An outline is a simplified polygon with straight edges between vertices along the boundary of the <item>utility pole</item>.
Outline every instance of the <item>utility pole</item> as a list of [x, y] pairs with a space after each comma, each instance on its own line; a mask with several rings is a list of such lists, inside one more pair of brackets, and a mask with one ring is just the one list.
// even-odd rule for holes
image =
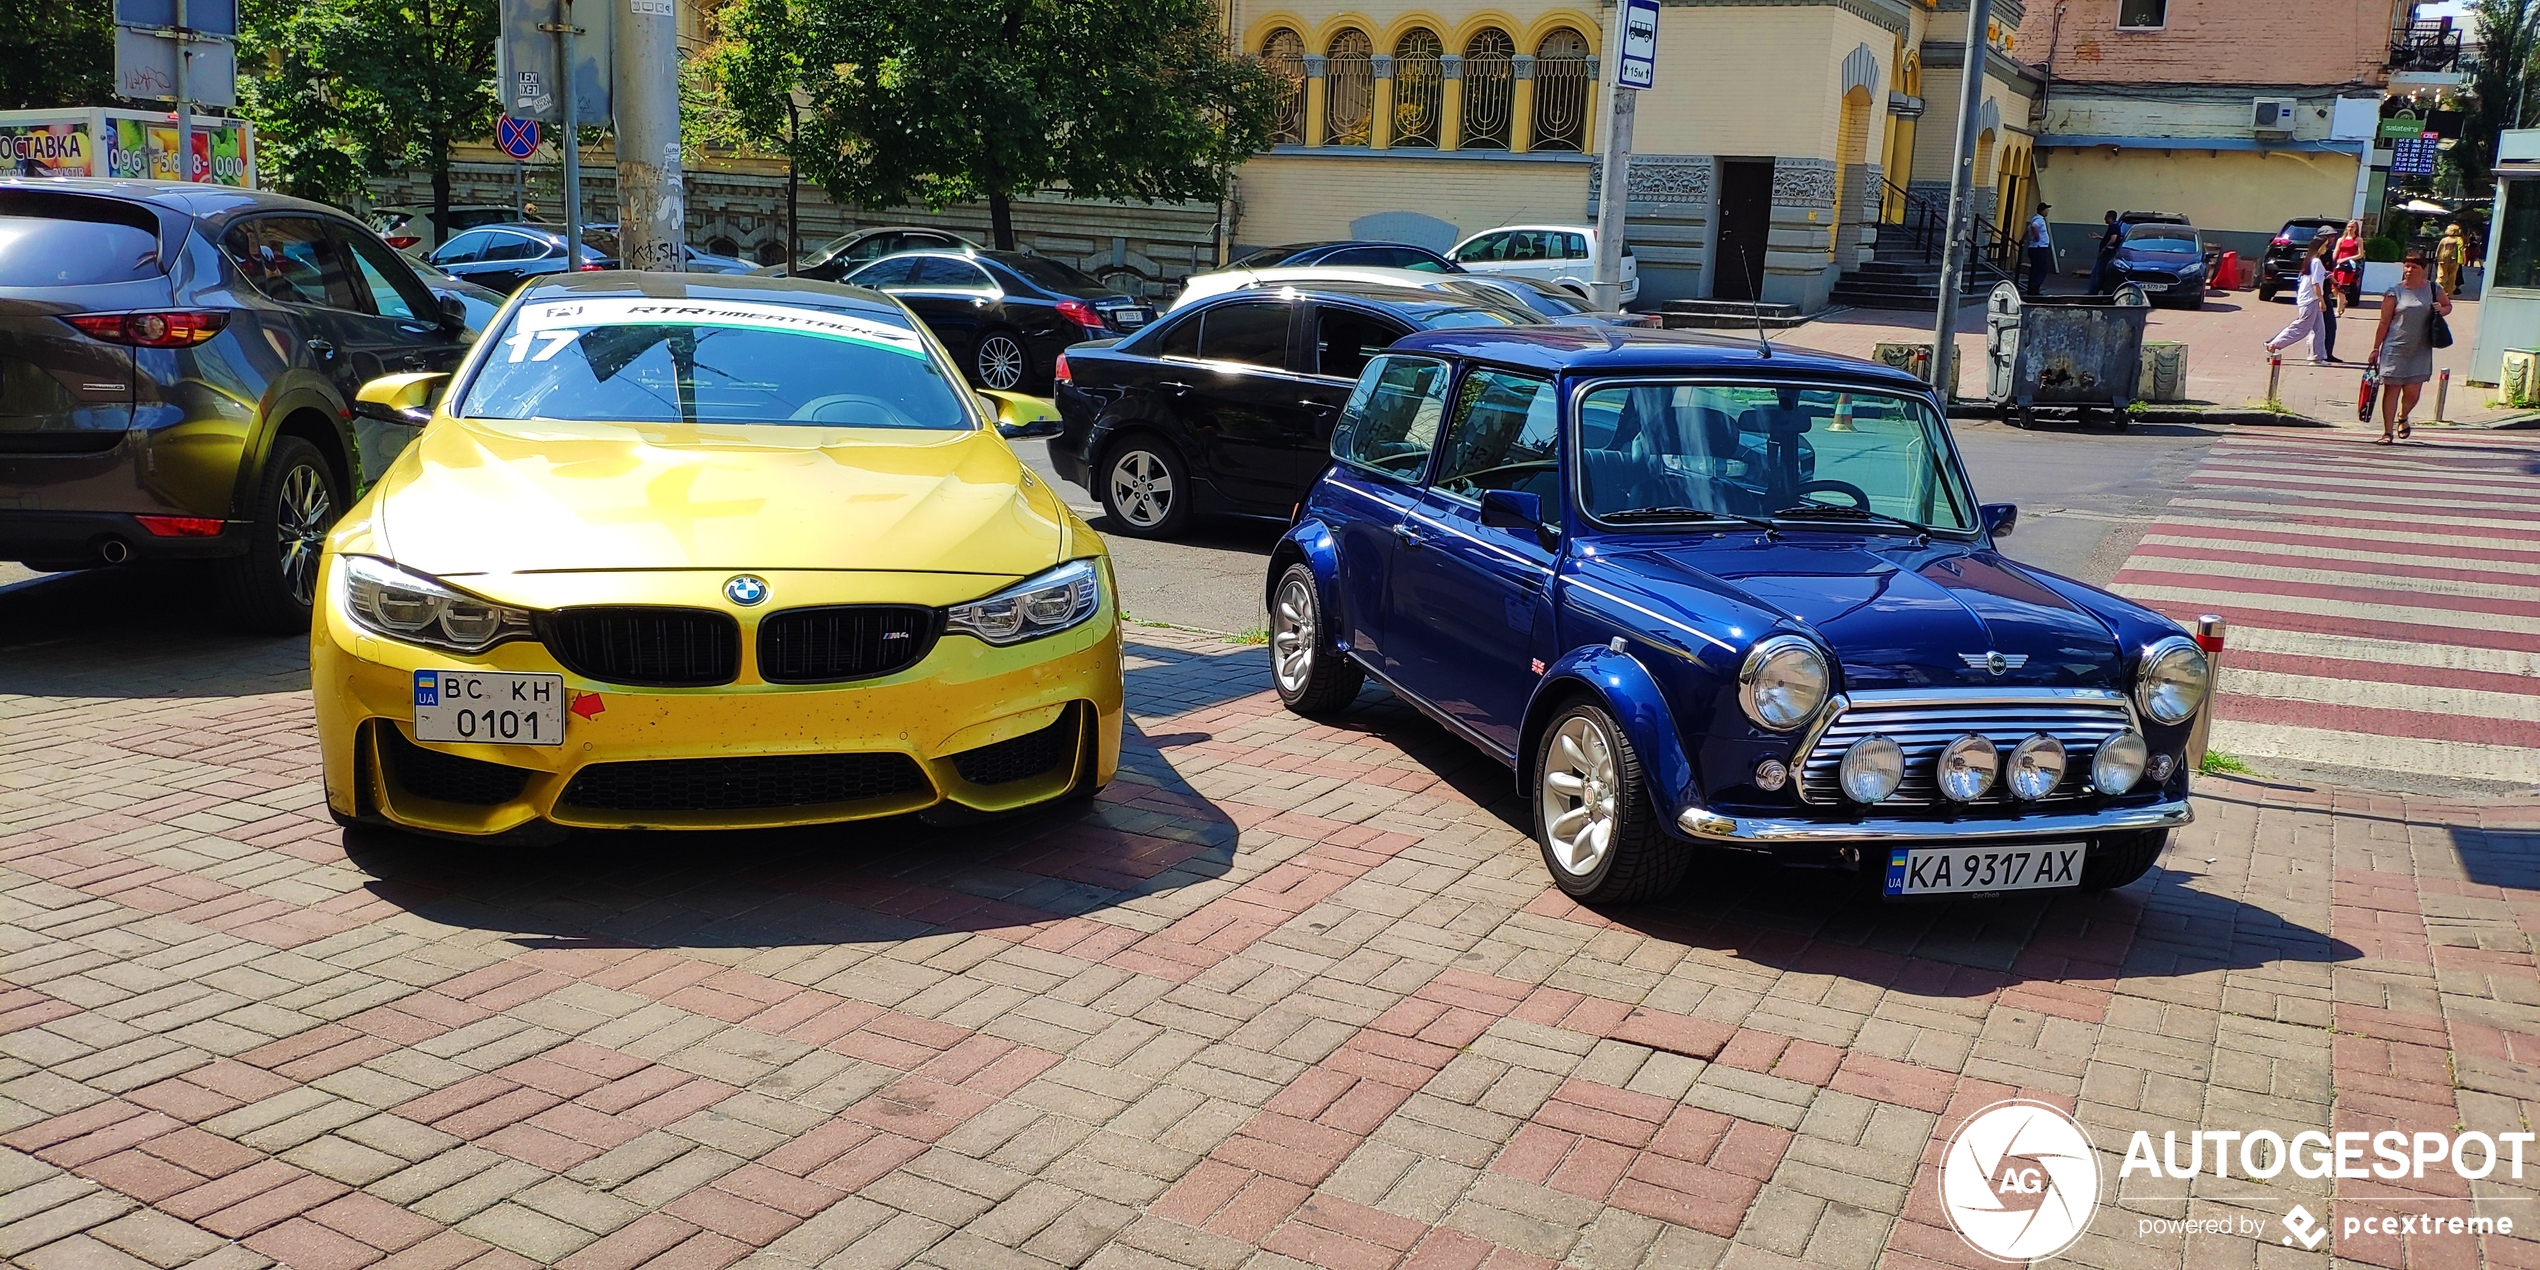
[[1622, 309], [1622, 259], [1626, 244], [1628, 204], [1628, 177], [1638, 90], [1653, 87], [1659, 0], [1622, 0], [1617, 5], [1617, 25], [1610, 41], [1614, 54], [1607, 98], [1597, 224], [1596, 256], [1591, 277], [1591, 302], [1602, 312]]
[[193, 126], [188, 98], [188, 49], [186, 41], [188, 30], [187, 0], [174, 0], [174, 80], [176, 136], [177, 140], [176, 179], [180, 181], [192, 181], [190, 166]]
[[566, 265], [568, 273], [581, 265], [582, 205], [580, 191], [575, 36], [580, 33], [572, 15], [572, 0], [557, 0], [557, 22], [539, 27], [555, 35], [558, 67], [557, 86], [562, 174], [562, 197], [567, 242]]
[[1992, 0], [1970, 0], [1957, 136], [1931, 361], [1933, 385], [1947, 395], [1955, 366], [1955, 343], [1957, 311], [1973, 249], [1972, 184], [1981, 100], [1983, 95]]
[[684, 270], [685, 216], [680, 134], [676, 0], [600, 0], [628, 6], [612, 14], [616, 24], [615, 70], [620, 91], [614, 94], [620, 212], [618, 232], [622, 269], [675, 272]]

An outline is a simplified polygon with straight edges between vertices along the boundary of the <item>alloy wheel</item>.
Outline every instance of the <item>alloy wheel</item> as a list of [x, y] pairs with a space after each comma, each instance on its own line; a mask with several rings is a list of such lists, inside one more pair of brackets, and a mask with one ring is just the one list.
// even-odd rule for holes
[[1144, 449], [1133, 449], [1123, 452], [1112, 466], [1109, 484], [1114, 503], [1120, 515], [1136, 528], [1151, 528], [1163, 522], [1171, 510], [1174, 488], [1172, 479], [1162, 460], [1152, 452]]
[[1001, 333], [990, 335], [982, 340], [977, 351], [977, 369], [984, 387], [1006, 392], [1016, 388], [1024, 379], [1024, 352], [1019, 343], [1010, 336]]
[[1563, 721], [1548, 752], [1541, 778], [1540, 802], [1549, 853], [1556, 864], [1576, 876], [1592, 875], [1602, 862], [1614, 839], [1619, 781], [1613, 743], [1595, 719], [1576, 714]]
[[286, 586], [298, 604], [313, 604], [317, 573], [325, 537], [334, 520], [331, 494], [322, 473], [306, 465], [295, 467], [287, 474], [279, 492], [276, 521], [279, 566]]
[[1319, 633], [1312, 589], [1303, 579], [1291, 577], [1279, 589], [1276, 606], [1277, 627], [1271, 638], [1275, 676], [1282, 691], [1292, 696], [1304, 691], [1314, 671], [1314, 652]]

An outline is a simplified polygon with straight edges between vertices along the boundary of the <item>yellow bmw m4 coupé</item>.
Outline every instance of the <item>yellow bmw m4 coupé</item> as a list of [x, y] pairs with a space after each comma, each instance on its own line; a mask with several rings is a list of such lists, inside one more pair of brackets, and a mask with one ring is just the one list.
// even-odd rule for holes
[[532, 284], [504, 310], [453, 375], [398, 375], [363, 388], [362, 411], [422, 430], [327, 539], [311, 657], [326, 793], [337, 819], [452, 835], [548, 836], [560, 828], [702, 829], [826, 823], [931, 809], [997, 812], [1093, 792], [1115, 773], [1122, 725], [1121, 647], [1111, 570], [1101, 539], [1022, 464], [943, 350], [901, 304], [878, 293], [783, 278], [584, 272]]

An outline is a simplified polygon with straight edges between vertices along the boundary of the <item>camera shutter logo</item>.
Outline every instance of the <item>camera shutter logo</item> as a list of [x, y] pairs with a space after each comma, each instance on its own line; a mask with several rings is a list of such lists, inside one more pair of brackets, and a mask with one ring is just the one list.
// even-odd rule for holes
[[2054, 1257], [2068, 1248], [2088, 1226], [2098, 1204], [2101, 1179], [2098, 1153], [2084, 1130], [2064, 1112], [2043, 1103], [2012, 1099], [1986, 1108], [1965, 1122], [1951, 1138], [1942, 1161], [1939, 1181], [1944, 1209], [1963, 1240], [1981, 1254], [2000, 1261], [2023, 1262]]

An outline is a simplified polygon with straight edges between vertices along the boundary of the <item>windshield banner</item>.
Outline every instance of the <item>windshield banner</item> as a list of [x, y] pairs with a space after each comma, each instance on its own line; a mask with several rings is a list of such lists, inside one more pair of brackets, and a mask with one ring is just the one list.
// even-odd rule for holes
[[526, 304], [519, 310], [514, 327], [519, 334], [631, 325], [697, 325], [742, 327], [782, 331], [867, 344], [921, 359], [927, 356], [923, 342], [914, 330], [838, 312], [750, 302], [673, 300], [644, 297], [599, 297], [590, 299]]

